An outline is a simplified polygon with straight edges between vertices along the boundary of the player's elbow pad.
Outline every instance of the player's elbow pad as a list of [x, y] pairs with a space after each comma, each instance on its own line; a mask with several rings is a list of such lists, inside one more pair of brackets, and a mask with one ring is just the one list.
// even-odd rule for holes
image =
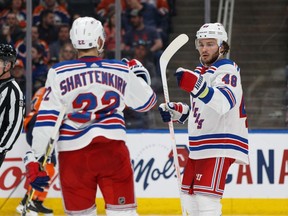
[[151, 85], [151, 78], [149, 73], [145, 67], [145, 70], [141, 70], [137, 71], [134, 72], [136, 76], [141, 78], [149, 85]]
[[122, 61], [126, 63], [131, 71], [138, 77], [142, 78], [148, 85], [151, 85], [151, 78], [149, 73], [147, 69], [143, 66], [141, 62], [136, 59], [129, 60], [125, 58], [123, 58]]

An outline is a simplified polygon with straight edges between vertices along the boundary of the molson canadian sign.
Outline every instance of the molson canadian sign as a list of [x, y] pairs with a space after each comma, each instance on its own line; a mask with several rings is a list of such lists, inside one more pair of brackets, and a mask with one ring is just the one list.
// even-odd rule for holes
[[[249, 133], [250, 165], [240, 165], [234, 164], [229, 171], [226, 181], [227, 182], [225, 191], [224, 198], [288, 198], [288, 133]], [[130, 150], [136, 185], [136, 196], [140, 198], [175, 198], [179, 197], [179, 193], [178, 184], [173, 162], [173, 157], [171, 149], [171, 139], [170, 134], [166, 131], [150, 130], [146, 132], [128, 131], [127, 144]], [[6, 198], [9, 196], [22, 198], [25, 192], [24, 185], [25, 180], [24, 175], [25, 169], [22, 161], [22, 157], [29, 148], [25, 140], [25, 134], [22, 134], [20, 138], [13, 148], [8, 154], [0, 170], [0, 198]], [[176, 140], [180, 169], [182, 174], [188, 155], [187, 138], [187, 134], [182, 131], [176, 131]], [[52, 180], [51, 187], [47, 197], [61, 197], [60, 188], [58, 180], [58, 174], [56, 174]]]

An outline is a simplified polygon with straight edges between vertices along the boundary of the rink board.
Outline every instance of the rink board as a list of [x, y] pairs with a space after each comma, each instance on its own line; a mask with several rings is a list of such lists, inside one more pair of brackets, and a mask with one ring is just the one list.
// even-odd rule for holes
[[[250, 161], [250, 166], [237, 165], [233, 165], [228, 174], [226, 187], [223, 200], [223, 214], [257, 214], [288, 215], [288, 135], [287, 131], [252, 131], [249, 135]], [[171, 139], [168, 131], [160, 130], [151, 130], [147, 131], [128, 131], [127, 142], [130, 152], [135, 175], [136, 190], [139, 214], [181, 214], [180, 206], [178, 185], [172, 161], [171, 148]], [[12, 193], [11, 197], [0, 211], [2, 215], [14, 215], [9, 213], [15, 212], [15, 208], [25, 192], [23, 188], [24, 182], [19, 183], [23, 177], [24, 167], [21, 159], [25, 153], [29, 148], [25, 141], [25, 134], [22, 134], [19, 140], [12, 150], [7, 155], [7, 157], [0, 170], [0, 206], [5, 202], [8, 196]], [[58, 180], [58, 174], [52, 180], [51, 187], [46, 201], [46, 205], [55, 209], [56, 213], [63, 214], [60, 188]], [[182, 130], [176, 132], [176, 140], [179, 162], [182, 172], [188, 154], [187, 141], [187, 132]], [[100, 214], [104, 212], [104, 205], [101, 197], [97, 201], [98, 210]]]

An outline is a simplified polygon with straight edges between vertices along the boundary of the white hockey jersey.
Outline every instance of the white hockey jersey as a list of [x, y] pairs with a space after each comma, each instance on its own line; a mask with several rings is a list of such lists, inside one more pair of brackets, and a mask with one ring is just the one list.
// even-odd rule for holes
[[202, 74], [207, 83], [209, 90], [208, 95], [201, 99], [190, 97], [191, 101], [191, 107], [188, 124], [189, 140], [189, 148], [190, 152], [189, 157], [193, 159], [198, 159], [216, 157], [226, 157], [235, 158], [238, 163], [249, 164], [248, 153], [248, 133], [247, 118], [245, 110], [240, 74], [240, 69], [233, 61], [226, 59], [220, 59], [207, 69], [200, 65], [194, 71]]
[[33, 132], [33, 141], [32, 148], [36, 157], [43, 155], [61, 108], [65, 104], [67, 107], [66, 116], [61, 127], [57, 147], [57, 151], [70, 151], [82, 148], [86, 146], [97, 136], [103, 136], [109, 139], [122, 140], [126, 140], [126, 134], [125, 121], [123, 115], [123, 110], [127, 106], [139, 112], [145, 112], [151, 109], [156, 103], [156, 95], [148, 84], [141, 78], [137, 77], [134, 73], [130, 71], [126, 63], [116, 60], [106, 60], [94, 57], [86, 57], [75, 60], [63, 62], [55, 65], [49, 70], [45, 87], [46, 91], [40, 106]]

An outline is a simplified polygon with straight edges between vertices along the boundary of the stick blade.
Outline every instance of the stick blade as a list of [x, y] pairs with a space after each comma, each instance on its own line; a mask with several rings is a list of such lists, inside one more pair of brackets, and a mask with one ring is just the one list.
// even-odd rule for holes
[[168, 46], [164, 51], [162, 54], [160, 58], [160, 62], [166, 61], [169, 62], [173, 55], [184, 45], [188, 42], [189, 38], [186, 34], [181, 34], [175, 38]]
[[169, 95], [167, 82], [166, 71], [168, 64], [173, 55], [184, 45], [188, 42], [189, 38], [186, 34], [181, 34], [173, 40], [164, 51], [161, 56], [159, 61], [161, 74], [162, 83], [163, 87], [163, 91], [165, 100], [165, 102], [169, 102]]

